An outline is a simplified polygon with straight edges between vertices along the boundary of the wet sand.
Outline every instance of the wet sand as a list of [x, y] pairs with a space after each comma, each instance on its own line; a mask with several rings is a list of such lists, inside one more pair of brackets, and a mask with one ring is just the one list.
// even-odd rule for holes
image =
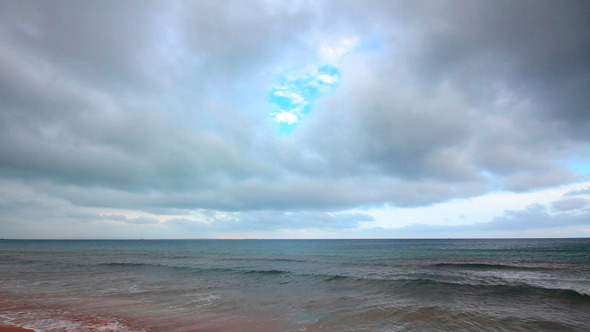
[[233, 331], [248, 332], [268, 331], [270, 332], [285, 331], [287, 328], [271, 321], [241, 317], [210, 314], [198, 315], [191, 311], [165, 315], [161, 317], [152, 314], [158, 311], [150, 305], [142, 302], [98, 299], [94, 298], [87, 298], [83, 300], [59, 299], [55, 297], [55, 293], [38, 292], [34, 294], [21, 291], [17, 293], [0, 289], [0, 307], [6, 310], [5, 314], [12, 319], [0, 318], [0, 332], [35, 332], [35, 330], [22, 327], [23, 325], [46, 329], [45, 322], [54, 322], [49, 331], [73, 330], [91, 332], [139, 331], [144, 332], [163, 331], [206, 332], [229, 332]]
[[0, 322], [0, 332], [34, 332], [34, 330], [28, 329], [10, 325], [5, 324]]

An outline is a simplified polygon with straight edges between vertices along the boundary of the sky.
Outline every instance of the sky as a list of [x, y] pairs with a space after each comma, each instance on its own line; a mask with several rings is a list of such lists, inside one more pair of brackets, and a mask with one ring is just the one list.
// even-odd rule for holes
[[590, 2], [581, 0], [397, 1], [249, 0], [215, 1], [18, 1], [0, 0], [0, 238], [341, 238], [590, 237]]

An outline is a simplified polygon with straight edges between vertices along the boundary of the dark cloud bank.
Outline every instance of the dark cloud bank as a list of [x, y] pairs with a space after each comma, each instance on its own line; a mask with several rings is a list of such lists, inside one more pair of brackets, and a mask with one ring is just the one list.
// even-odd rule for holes
[[[210, 1], [164, 2], [152, 1], [0, 1], [0, 178], [36, 188], [36, 192], [82, 207], [137, 209], [156, 214], [181, 213], [197, 209], [232, 212], [244, 223], [272, 225], [271, 217], [298, 228], [327, 223], [347, 227], [370, 218], [362, 214], [336, 218], [327, 212], [389, 203], [398, 206], [421, 206], [456, 198], [477, 196], [494, 190], [523, 191], [567, 183], [575, 179], [566, 162], [588, 147], [590, 134], [590, 6], [587, 1], [334, 1], [304, 2]], [[283, 70], [299, 70], [315, 60], [323, 41], [358, 36], [360, 45], [338, 65], [342, 78], [339, 88], [315, 102], [313, 110], [290, 136], [280, 138], [268, 115], [273, 109], [264, 98]], [[564, 211], [584, 206], [585, 201], [574, 199], [554, 203], [553, 208]], [[110, 216], [130, 223], [151, 224], [152, 220]], [[493, 224], [508, 224], [524, 216], [507, 215]], [[290, 211], [307, 220], [291, 220]], [[377, 40], [371, 48], [366, 40]]]

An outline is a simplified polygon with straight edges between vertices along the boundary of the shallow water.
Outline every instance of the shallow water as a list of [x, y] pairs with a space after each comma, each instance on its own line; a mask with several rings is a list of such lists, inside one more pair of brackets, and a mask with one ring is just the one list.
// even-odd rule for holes
[[228, 240], [46, 241], [0, 240], [0, 319], [39, 331], [383, 331], [588, 331], [590, 325], [590, 239], [517, 239], [511, 240]]

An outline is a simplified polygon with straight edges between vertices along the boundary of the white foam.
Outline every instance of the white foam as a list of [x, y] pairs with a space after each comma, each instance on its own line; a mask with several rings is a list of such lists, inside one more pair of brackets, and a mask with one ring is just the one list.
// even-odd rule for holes
[[16, 312], [1, 314], [0, 317], [8, 323], [39, 332], [93, 332], [97, 331], [106, 332], [144, 332], [148, 330], [142, 329], [132, 328], [123, 323], [113, 319], [106, 320], [103, 322], [97, 317], [92, 321], [74, 318], [70, 319], [65, 317], [54, 318], [62, 314], [67, 314], [67, 312], [62, 313], [55, 311], [34, 310], [25, 312]]

